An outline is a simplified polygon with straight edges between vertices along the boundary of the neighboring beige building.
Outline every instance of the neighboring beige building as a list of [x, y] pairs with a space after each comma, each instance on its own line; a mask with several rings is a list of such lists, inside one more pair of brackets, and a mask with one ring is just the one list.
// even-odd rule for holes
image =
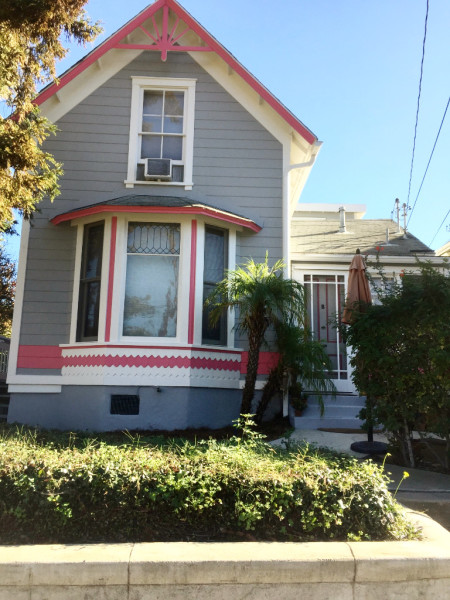
[[435, 253], [437, 256], [444, 257], [449, 257], [450, 255], [450, 241], [448, 241], [448, 242], [436, 250]]
[[337, 204], [305, 204], [299, 203], [291, 221], [291, 262], [292, 276], [305, 285], [309, 300], [309, 311], [312, 328], [317, 338], [323, 340], [334, 367], [335, 384], [339, 392], [355, 392], [352, 381], [346, 347], [333, 324], [336, 314], [342, 314], [350, 262], [357, 249], [368, 258], [369, 262], [373, 261], [378, 253], [387, 279], [396, 279], [404, 268], [413, 270], [417, 258], [441, 262], [432, 250], [409, 232], [405, 233], [403, 229], [391, 219], [363, 219], [367, 207], [362, 204], [343, 205]]

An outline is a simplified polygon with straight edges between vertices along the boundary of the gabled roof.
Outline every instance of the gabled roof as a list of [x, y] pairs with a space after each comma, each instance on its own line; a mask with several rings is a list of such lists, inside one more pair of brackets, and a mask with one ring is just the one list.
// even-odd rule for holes
[[[142, 11], [62, 75], [57, 83], [52, 83], [41, 92], [35, 100], [38, 105], [42, 104], [104, 55], [112, 49], [160, 51], [163, 61], [169, 51], [204, 52], [214, 52], [222, 58], [228, 66], [258, 93], [260, 97], [278, 113], [288, 124], [310, 144], [317, 142], [318, 138], [298, 119], [245, 68], [241, 63], [212, 36], [179, 4], [174, 0], [157, 0]], [[145, 36], [145, 43], [129, 43], [126, 37], [137, 30]], [[190, 43], [193, 33], [200, 39], [200, 43]], [[151, 21], [152, 29], [147, 29], [142, 25], [147, 21]]]

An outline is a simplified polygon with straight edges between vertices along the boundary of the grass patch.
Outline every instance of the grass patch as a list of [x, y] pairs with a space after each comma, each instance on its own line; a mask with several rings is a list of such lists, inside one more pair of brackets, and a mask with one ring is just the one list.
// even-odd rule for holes
[[6, 426], [0, 428], [0, 543], [67, 543], [145, 541], [214, 541], [255, 540], [303, 541], [310, 540], [392, 540], [411, 539], [416, 533], [387, 489], [385, 476], [375, 464], [301, 446], [275, 450], [247, 424], [240, 437], [235, 435], [224, 439], [187, 439], [124, 434], [91, 436], [79, 433], [64, 433]]

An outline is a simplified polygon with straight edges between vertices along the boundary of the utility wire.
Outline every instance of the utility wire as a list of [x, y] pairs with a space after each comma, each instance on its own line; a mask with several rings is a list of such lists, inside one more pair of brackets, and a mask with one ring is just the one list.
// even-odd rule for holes
[[438, 139], [448, 110], [450, 103], [450, 97], [449, 97], [444, 113], [433, 147], [432, 151], [429, 158], [428, 163], [419, 188], [415, 201], [408, 219], [408, 225], [411, 218], [415, 207], [420, 193], [431, 161]]
[[447, 213], [439, 227], [429, 245], [430, 248], [431, 246], [431, 245], [442, 227], [450, 213], [450, 208]]
[[409, 208], [409, 202], [413, 169], [414, 162], [416, 141], [417, 133], [418, 120], [420, 104], [421, 90], [423, 74], [423, 69], [425, 53], [425, 48], [427, 32], [427, 27], [429, 8], [429, 0], [427, 0], [427, 4], [425, 20], [424, 38], [423, 39], [421, 64], [419, 85], [419, 89], [417, 101], [416, 117], [414, 135], [412, 155], [410, 171], [409, 182], [408, 194], [406, 203]]

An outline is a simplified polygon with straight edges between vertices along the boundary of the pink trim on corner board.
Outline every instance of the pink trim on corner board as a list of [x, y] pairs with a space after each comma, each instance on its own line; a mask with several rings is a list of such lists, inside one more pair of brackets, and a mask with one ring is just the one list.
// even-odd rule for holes
[[190, 280], [189, 303], [188, 341], [188, 344], [193, 344], [194, 338], [195, 314], [195, 298], [196, 276], [197, 241], [197, 221], [194, 219], [191, 224], [191, 245], [190, 268]]
[[116, 251], [117, 222], [117, 217], [112, 217], [111, 232], [109, 263], [109, 273], [108, 282], [107, 303], [106, 315], [105, 334], [105, 342], [110, 342], [110, 336], [112, 312], [112, 304], [114, 284], [115, 255]]
[[[258, 375], [268, 375], [273, 367], [275, 367], [278, 361], [279, 357], [279, 353], [273, 352], [260, 352], [259, 358], [258, 369]], [[248, 360], [248, 352], [243, 352], [241, 360], [241, 374], [246, 374], [247, 370]]]
[[17, 368], [53, 369], [60, 369], [63, 365], [63, 360], [61, 354], [61, 348], [57, 346], [29, 345], [20, 345], [18, 351]]

